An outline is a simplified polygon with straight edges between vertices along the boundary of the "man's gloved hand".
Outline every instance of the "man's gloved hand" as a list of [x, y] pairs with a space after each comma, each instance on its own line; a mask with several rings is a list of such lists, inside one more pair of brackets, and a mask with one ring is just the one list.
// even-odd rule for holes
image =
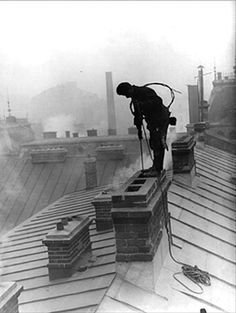
[[169, 117], [169, 124], [175, 126], [177, 122], [177, 119], [174, 117]]
[[138, 128], [138, 136], [139, 140], [142, 140], [143, 138], [142, 133], [142, 129], [140, 128], [142, 127]]
[[161, 137], [162, 144], [165, 150], [166, 149], [168, 152], [168, 147], [164, 136]]
[[136, 127], [141, 129], [142, 122], [142, 118], [138, 116], [136, 116], [135, 115], [134, 120], [133, 122]]

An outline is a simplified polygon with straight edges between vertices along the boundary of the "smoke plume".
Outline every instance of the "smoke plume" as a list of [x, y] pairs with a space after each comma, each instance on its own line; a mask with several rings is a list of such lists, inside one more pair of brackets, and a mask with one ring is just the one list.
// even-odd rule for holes
[[[122, 169], [118, 169], [115, 173], [114, 178], [112, 184], [112, 189], [117, 190], [120, 186], [120, 185], [124, 183], [132, 176], [138, 171], [140, 171], [142, 167], [141, 161], [141, 157], [140, 157], [136, 159], [134, 163], [127, 167], [123, 167]], [[172, 171], [172, 157], [171, 144], [175, 141], [177, 137], [176, 132], [176, 128], [172, 128], [172, 131], [168, 133], [167, 139], [168, 151], [165, 151], [164, 163], [163, 166], [166, 171]], [[145, 153], [143, 155], [143, 160], [144, 168], [146, 169], [152, 166], [152, 160], [149, 154]]]
[[71, 115], [65, 115], [61, 114], [59, 115], [58, 115], [50, 117], [44, 121], [43, 126], [43, 131], [57, 131], [57, 136], [60, 137], [65, 137], [65, 131], [75, 132], [75, 127], [76, 119]]
[[[112, 184], [112, 188], [114, 189], [118, 189], [120, 185], [120, 184], [124, 183], [132, 176], [138, 171], [140, 171], [142, 166], [141, 163], [141, 158], [140, 156], [137, 160], [128, 167], [123, 167], [122, 169], [118, 169], [115, 174], [114, 177]], [[149, 168], [151, 165], [152, 167], [152, 162], [150, 156], [146, 154], [143, 155], [144, 168]]]

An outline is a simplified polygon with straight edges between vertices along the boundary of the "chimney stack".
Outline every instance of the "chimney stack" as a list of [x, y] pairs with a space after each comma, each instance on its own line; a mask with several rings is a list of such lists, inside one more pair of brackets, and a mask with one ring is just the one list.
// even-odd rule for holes
[[173, 166], [174, 180], [186, 185], [191, 186], [193, 185], [194, 180], [196, 172], [196, 168], [194, 156], [194, 147], [196, 143], [193, 136], [191, 136], [185, 133], [181, 133], [183, 134], [178, 134], [178, 138], [172, 144], [172, 154]]
[[96, 162], [96, 158], [88, 156], [84, 163], [85, 169], [86, 187], [87, 190], [90, 189], [97, 187], [97, 175]]
[[65, 131], [66, 138], [70, 138], [70, 131]]
[[111, 195], [109, 191], [104, 191], [99, 194], [93, 199], [92, 203], [95, 209], [96, 217], [96, 227], [97, 231], [102, 231], [106, 230], [111, 229], [113, 228], [113, 224], [111, 216], [111, 210], [112, 206]]
[[112, 76], [112, 72], [106, 72], [106, 83], [107, 99], [107, 103], [108, 121], [108, 135], [116, 135], [116, 124], [115, 107], [114, 98], [113, 87]]
[[85, 251], [91, 251], [91, 245], [89, 231], [90, 220], [89, 217], [83, 216], [78, 216], [73, 218], [64, 218], [56, 224], [56, 228], [49, 232], [45, 237], [42, 242], [47, 246], [48, 250], [49, 264], [48, 262], [49, 279], [52, 280], [61, 278], [70, 277], [77, 269], [78, 263], [80, 258]]
[[165, 219], [168, 215], [168, 209], [167, 192], [170, 185], [170, 181], [166, 177], [165, 171], [163, 171], [161, 176], [157, 181], [157, 177], [143, 177], [143, 174], [139, 171], [117, 190], [112, 193], [112, 218], [115, 231], [116, 247], [116, 262], [126, 262], [143, 261], [150, 262], [148, 265], [153, 280], [151, 288], [154, 288], [156, 282], [168, 251], [168, 244], [166, 234], [164, 230]]

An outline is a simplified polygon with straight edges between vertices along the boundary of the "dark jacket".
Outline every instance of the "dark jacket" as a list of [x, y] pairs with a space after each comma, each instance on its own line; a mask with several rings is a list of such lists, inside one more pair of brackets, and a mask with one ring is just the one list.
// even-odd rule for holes
[[134, 107], [134, 124], [138, 127], [142, 126], [141, 125], [143, 117], [147, 123], [147, 127], [150, 131], [154, 128], [161, 128], [168, 124], [169, 118], [169, 113], [168, 108], [163, 105], [162, 97], [159, 97], [153, 89], [146, 87], [141, 87], [133, 86], [133, 90], [132, 100]]

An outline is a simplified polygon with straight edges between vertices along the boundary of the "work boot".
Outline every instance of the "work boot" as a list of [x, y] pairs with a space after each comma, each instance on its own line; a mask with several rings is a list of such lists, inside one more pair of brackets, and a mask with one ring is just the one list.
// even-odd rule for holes
[[147, 173], [155, 170], [154, 166], [151, 166], [151, 167], [147, 169], [143, 169], [142, 172], [143, 173]]
[[142, 177], [160, 177], [161, 175], [161, 171], [158, 171], [153, 168], [154, 169], [144, 172], [142, 172]]

